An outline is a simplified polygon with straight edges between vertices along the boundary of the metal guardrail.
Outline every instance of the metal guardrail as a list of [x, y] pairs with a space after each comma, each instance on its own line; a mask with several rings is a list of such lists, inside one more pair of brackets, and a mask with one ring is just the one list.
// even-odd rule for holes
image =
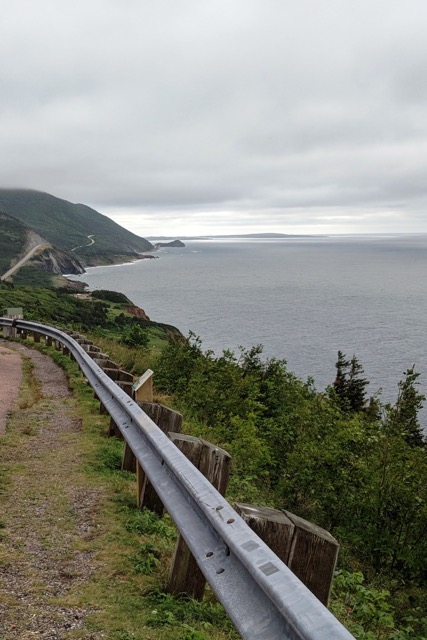
[[[14, 320], [16, 328], [54, 338], [68, 349], [123, 435], [185, 540], [205, 577], [243, 638], [249, 640], [350, 640], [354, 638], [286, 566], [245, 523], [226, 501], [162, 432], [137, 404], [110, 379], [73, 338], [56, 328], [22, 320]], [[0, 326], [12, 326], [12, 319], [0, 318]]]

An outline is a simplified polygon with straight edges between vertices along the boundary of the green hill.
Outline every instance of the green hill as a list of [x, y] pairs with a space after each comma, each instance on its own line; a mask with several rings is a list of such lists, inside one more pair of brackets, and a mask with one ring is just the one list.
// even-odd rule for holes
[[153, 246], [149, 241], [130, 232], [95, 210], [83, 204], [75, 204], [39, 191], [19, 189], [0, 189], [0, 209], [27, 225], [52, 244], [67, 251], [71, 251], [86, 265], [93, 265], [112, 262], [116, 262], [118, 258], [134, 257], [143, 252], [152, 250]]
[[8, 278], [9, 282], [13, 281], [14, 284], [34, 284], [52, 286], [52, 275], [64, 273], [83, 273], [84, 269], [80, 262], [75, 254], [48, 244], [46, 240], [29, 227], [19, 220], [0, 211], [0, 276], [2, 276], [32, 249], [38, 245], [44, 245], [41, 249], [37, 250], [28, 261]]
[[0, 275], [8, 270], [12, 260], [23, 253], [27, 242], [27, 234], [29, 230], [22, 222], [0, 211]]

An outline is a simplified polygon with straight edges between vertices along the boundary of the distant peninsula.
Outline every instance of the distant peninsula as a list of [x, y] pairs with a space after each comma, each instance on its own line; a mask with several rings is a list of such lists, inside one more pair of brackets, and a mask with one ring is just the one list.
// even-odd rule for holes
[[180, 248], [185, 247], [185, 245], [181, 240], [177, 239], [174, 240], [169, 242], [159, 242], [154, 244], [154, 249], [162, 248], [167, 247], [176, 248]]

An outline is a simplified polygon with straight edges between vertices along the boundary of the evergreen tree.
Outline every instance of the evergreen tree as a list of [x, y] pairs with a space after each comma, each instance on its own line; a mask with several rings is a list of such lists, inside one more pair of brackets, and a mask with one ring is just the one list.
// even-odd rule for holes
[[351, 410], [354, 412], [358, 412], [364, 408], [366, 399], [366, 393], [365, 388], [369, 383], [365, 378], [361, 377], [364, 371], [362, 366], [354, 355], [353, 356], [350, 362], [350, 369], [348, 374], [347, 393]]
[[341, 408], [345, 411], [356, 412], [360, 411], [365, 407], [366, 399], [366, 393], [365, 389], [369, 382], [361, 376], [364, 372], [362, 366], [354, 354], [350, 361], [346, 357], [341, 351], [338, 351], [338, 358], [336, 364], [336, 378], [333, 384], [335, 395]]
[[422, 446], [426, 444], [421, 426], [418, 419], [418, 413], [426, 399], [424, 395], [418, 392], [416, 386], [419, 385], [418, 378], [420, 374], [415, 372], [415, 365], [405, 372], [405, 378], [399, 382], [399, 389], [397, 401], [391, 411], [391, 418], [397, 428], [401, 429], [404, 435], [406, 442], [411, 446]]
[[333, 384], [334, 391], [339, 399], [341, 405], [344, 405], [347, 395], [347, 373], [350, 363], [342, 352], [338, 350], [338, 357], [337, 361], [335, 365], [336, 369], [336, 378]]

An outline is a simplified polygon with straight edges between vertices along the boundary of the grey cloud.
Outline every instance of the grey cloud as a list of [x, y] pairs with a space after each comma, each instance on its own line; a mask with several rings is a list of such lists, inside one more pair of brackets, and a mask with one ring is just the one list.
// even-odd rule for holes
[[72, 0], [7, 3], [0, 0], [3, 18], [0, 28], [0, 54], [4, 63], [0, 69], [0, 155], [1, 185], [37, 188], [74, 201], [82, 201], [114, 215], [168, 218], [178, 211], [191, 223], [208, 225], [216, 211], [226, 225], [226, 213], [243, 225], [263, 225], [286, 231], [286, 225], [325, 225], [325, 209], [334, 219], [360, 219], [361, 230], [374, 222], [388, 228], [384, 213], [397, 211], [414, 229], [427, 230], [423, 210], [426, 200], [425, 180], [427, 141], [426, 85], [423, 77], [427, 61], [427, 44], [424, 33], [427, 8], [423, 0], [403, 4], [397, 0], [352, 3], [340, 0], [255, 0], [250, 3], [243, 0], [197, 0], [93, 1]]

